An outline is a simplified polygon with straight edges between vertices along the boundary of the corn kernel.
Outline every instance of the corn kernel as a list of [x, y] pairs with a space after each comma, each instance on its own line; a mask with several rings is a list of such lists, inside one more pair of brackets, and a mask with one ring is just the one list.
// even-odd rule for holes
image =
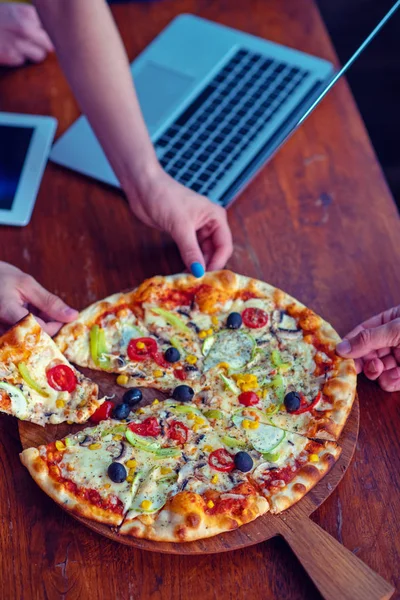
[[230, 368], [229, 364], [225, 362], [222, 362], [217, 365], [217, 368], [222, 369], [224, 369], [229, 370]]
[[155, 400], [151, 403], [154, 405], [155, 405], [159, 404], [159, 400], [157, 399], [153, 399]]
[[66, 448], [65, 444], [61, 441], [57, 441], [56, 440], [55, 445], [57, 449], [57, 450], [62, 451], [66, 449]]
[[251, 421], [247, 419], [244, 419], [242, 422], [242, 427], [245, 429], [249, 429], [250, 427]]
[[145, 410], [141, 408], [137, 410], [136, 413], [139, 414], [144, 414], [145, 412]]
[[257, 421], [250, 421], [249, 424], [249, 429], [258, 429], [259, 427], [259, 422]]
[[141, 350], [146, 348], [146, 345], [142, 342], [137, 342], [136, 344], [136, 348]]
[[134, 477], [134, 476], [136, 472], [137, 471], [133, 468], [132, 468], [130, 469], [129, 470], [128, 474], [130, 477]]
[[310, 454], [309, 456], [309, 460], [312, 462], [318, 462], [319, 460], [319, 458], [317, 454]]
[[192, 365], [196, 363], [197, 361], [197, 357], [193, 355], [189, 355], [186, 357], [186, 361], [190, 364]]
[[96, 450], [100, 448], [101, 448], [101, 443], [92, 443], [94, 444], [90, 444], [89, 447], [90, 450]]
[[196, 416], [195, 413], [191, 412], [187, 413], [187, 418], [190, 420], [195, 420]]
[[194, 420], [197, 425], [203, 425], [205, 422], [203, 418], [198, 416], [197, 417], [196, 415]]
[[117, 384], [122, 386], [127, 384], [129, 380], [129, 377], [125, 374], [119, 374], [116, 380]]
[[145, 510], [149, 510], [151, 508], [152, 502], [148, 500], [143, 500], [141, 504], [141, 507]]
[[204, 329], [203, 331], [200, 331], [199, 334], [198, 333], [200, 339], [205, 339], [207, 337], [207, 333]]
[[204, 447], [204, 451], [206, 452], [210, 452], [209, 453], [213, 452], [213, 447], [209, 445], [205, 445]]
[[105, 483], [103, 487], [106, 489], [109, 489], [111, 486], [111, 484], [107, 483], [106, 484]]
[[211, 500], [210, 499], [207, 503], [207, 507], [211, 509], [212, 508], [214, 507], [214, 502]]
[[68, 420], [67, 420], [67, 424], [70, 425], [71, 425], [75, 422]]
[[159, 369], [157, 369], [153, 371], [153, 373], [154, 377], [159, 378], [163, 376], [163, 371]]
[[172, 472], [172, 469], [168, 467], [161, 467], [160, 472], [163, 475], [168, 474]]
[[194, 432], [198, 432], [199, 428], [199, 425], [198, 424], [194, 424], [192, 428]]
[[119, 434], [117, 434], [113, 436], [113, 440], [116, 441], [121, 441], [123, 438], [123, 436]]
[[57, 400], [56, 403], [56, 407], [59, 408], [64, 408], [65, 406], [65, 401], [61, 400]]
[[214, 326], [218, 326], [219, 325], [219, 321], [217, 317], [215, 316], [214, 315], [211, 319], [212, 323]]
[[211, 479], [211, 481], [214, 485], [215, 484], [218, 482], [218, 475], [216, 474], [214, 474]]
[[128, 468], [135, 468], [137, 464], [136, 461], [137, 460], [131, 459], [129, 460], [125, 463]]
[[72, 472], [70, 471], [74, 471], [74, 466], [72, 464], [68, 464], [66, 468], [67, 468], [67, 471]]
[[213, 330], [212, 328], [208, 328], [210, 329], [206, 330], [207, 335], [210, 336], [213, 334]]
[[128, 483], [132, 483], [134, 478], [132, 477], [134, 476], [128, 475], [126, 479], [126, 480]]

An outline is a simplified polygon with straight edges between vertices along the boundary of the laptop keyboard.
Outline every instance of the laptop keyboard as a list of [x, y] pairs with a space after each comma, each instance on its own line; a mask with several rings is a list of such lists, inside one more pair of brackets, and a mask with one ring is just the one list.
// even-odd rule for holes
[[210, 82], [191, 104], [162, 135], [154, 144], [161, 164], [168, 173], [177, 180], [193, 190], [206, 195], [210, 193], [224, 176], [234, 165], [252, 142], [256, 141], [273, 117], [285, 104], [291, 95], [307, 76], [309, 72], [277, 60], [269, 59], [262, 55], [241, 48]]

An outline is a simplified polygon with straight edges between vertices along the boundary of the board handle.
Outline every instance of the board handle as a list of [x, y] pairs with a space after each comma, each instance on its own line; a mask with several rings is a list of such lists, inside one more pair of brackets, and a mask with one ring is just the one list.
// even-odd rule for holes
[[306, 517], [290, 518], [285, 519], [280, 517], [279, 532], [285, 539], [320, 592], [325, 600], [378, 600], [386, 600], [392, 596], [395, 590], [391, 585], [310, 519]]

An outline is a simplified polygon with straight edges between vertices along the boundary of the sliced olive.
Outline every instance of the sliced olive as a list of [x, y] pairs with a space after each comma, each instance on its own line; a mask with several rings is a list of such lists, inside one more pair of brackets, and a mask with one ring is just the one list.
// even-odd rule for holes
[[194, 391], [190, 386], [183, 384], [178, 386], [174, 389], [174, 390], [172, 394], [172, 398], [177, 401], [180, 402], [190, 402], [192, 399], [194, 395]]
[[236, 312], [231, 312], [233, 313], [230, 313], [227, 319], [227, 327], [231, 329], [238, 329], [241, 327], [242, 323], [242, 318], [240, 314]]
[[113, 418], [117, 419], [118, 420], [126, 419], [128, 416], [130, 412], [130, 407], [127, 403], [123, 403], [116, 406], [113, 411]]
[[181, 357], [179, 352], [177, 348], [173, 347], [169, 347], [164, 353], [164, 357], [167, 362], [174, 363], [179, 361]]
[[242, 451], [240, 451], [235, 454], [234, 458], [235, 468], [243, 472], [247, 472], [251, 470], [253, 467], [253, 460], [251, 456], [246, 452]]
[[130, 406], [136, 405], [138, 403], [142, 400], [142, 393], [140, 389], [136, 388], [131, 388], [124, 393], [123, 397], [123, 401], [124, 403], [129, 405]]
[[114, 462], [109, 465], [107, 472], [109, 477], [113, 482], [117, 483], [121, 483], [126, 480], [127, 474], [126, 468], [121, 463], [117, 462]]
[[286, 409], [289, 413], [297, 410], [300, 408], [301, 400], [299, 393], [293, 391], [286, 394], [284, 400], [284, 404], [286, 408]]

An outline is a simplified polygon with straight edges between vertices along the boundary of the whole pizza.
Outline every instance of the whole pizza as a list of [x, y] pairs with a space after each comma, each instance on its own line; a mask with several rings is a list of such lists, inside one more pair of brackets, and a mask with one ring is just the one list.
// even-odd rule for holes
[[[160, 541], [181, 542], [204, 538], [234, 529], [268, 512], [278, 514], [302, 498], [328, 471], [340, 455], [339, 437], [351, 410], [356, 391], [356, 372], [353, 360], [340, 358], [334, 351], [340, 337], [327, 322], [286, 293], [266, 283], [224, 270], [207, 274], [199, 280], [187, 274], [149, 279], [131, 292], [115, 294], [86, 308], [75, 322], [64, 326], [54, 341], [37, 332], [46, 348], [38, 352], [22, 322], [0, 339], [0, 409], [40, 424], [68, 421], [83, 422], [91, 415], [91, 426], [48, 445], [22, 451], [21, 460], [44, 491], [68, 511], [113, 526], [121, 534]], [[126, 388], [121, 405], [97, 396], [98, 388], [71, 365], [115, 373], [117, 384]], [[141, 387], [155, 388], [168, 397], [143, 406]], [[39, 328], [32, 316], [29, 327]]]

